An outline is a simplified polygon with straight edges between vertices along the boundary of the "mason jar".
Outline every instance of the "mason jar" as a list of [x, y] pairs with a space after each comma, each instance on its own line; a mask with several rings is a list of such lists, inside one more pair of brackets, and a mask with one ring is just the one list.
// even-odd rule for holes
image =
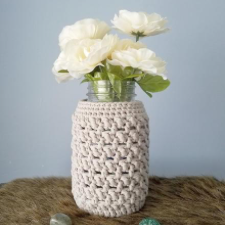
[[90, 102], [130, 102], [134, 100], [136, 95], [135, 92], [135, 82], [133, 81], [115, 81], [115, 86], [118, 87], [121, 85], [120, 91], [115, 91], [112, 85], [109, 80], [102, 80], [98, 81], [88, 82], [88, 92], [87, 94], [89, 103]]

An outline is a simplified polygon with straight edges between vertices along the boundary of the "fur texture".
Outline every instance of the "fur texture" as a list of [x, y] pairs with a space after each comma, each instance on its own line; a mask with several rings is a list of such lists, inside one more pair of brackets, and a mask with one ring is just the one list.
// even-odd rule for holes
[[141, 220], [146, 217], [156, 218], [163, 225], [225, 225], [225, 182], [216, 180], [215, 178], [205, 177], [182, 177], [170, 179], [166, 178], [151, 177], [149, 181], [149, 194], [147, 198], [145, 206], [138, 212], [130, 215], [117, 218], [106, 218], [91, 215], [77, 208], [71, 193], [71, 178], [59, 178], [51, 177], [49, 178], [23, 179], [18, 179], [3, 185], [0, 189], [0, 225], [49, 225], [50, 217], [59, 212], [64, 213], [71, 217], [74, 225], [114, 225], [121, 224], [138, 225]]

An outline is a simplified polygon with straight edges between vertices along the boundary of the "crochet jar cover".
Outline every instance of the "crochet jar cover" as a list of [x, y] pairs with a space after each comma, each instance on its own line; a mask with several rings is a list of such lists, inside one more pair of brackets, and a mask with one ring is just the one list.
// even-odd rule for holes
[[123, 102], [94, 102], [80, 101], [75, 112], [72, 117], [73, 122], [72, 131], [73, 138], [71, 143], [72, 149], [72, 192], [78, 207], [92, 214], [110, 217], [117, 217], [135, 212], [139, 210], [144, 205], [148, 190], [149, 152], [149, 120], [143, 105], [141, 101]]

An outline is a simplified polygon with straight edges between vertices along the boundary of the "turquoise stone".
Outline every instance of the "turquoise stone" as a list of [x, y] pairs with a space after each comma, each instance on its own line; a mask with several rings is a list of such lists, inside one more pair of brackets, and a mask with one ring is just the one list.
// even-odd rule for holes
[[66, 215], [61, 213], [58, 213], [52, 216], [50, 221], [50, 225], [72, 225], [72, 222], [69, 216]]
[[157, 220], [150, 218], [146, 218], [142, 220], [139, 224], [140, 225], [160, 225], [160, 224]]

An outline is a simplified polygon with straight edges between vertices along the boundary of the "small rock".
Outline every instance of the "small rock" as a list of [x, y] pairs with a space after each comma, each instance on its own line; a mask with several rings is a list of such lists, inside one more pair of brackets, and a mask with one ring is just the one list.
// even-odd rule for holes
[[50, 221], [50, 225], [72, 225], [72, 221], [71, 221], [70, 217], [62, 213], [58, 213], [52, 216]]
[[142, 220], [139, 224], [140, 225], [160, 225], [160, 224], [157, 220], [150, 218], [146, 218]]

